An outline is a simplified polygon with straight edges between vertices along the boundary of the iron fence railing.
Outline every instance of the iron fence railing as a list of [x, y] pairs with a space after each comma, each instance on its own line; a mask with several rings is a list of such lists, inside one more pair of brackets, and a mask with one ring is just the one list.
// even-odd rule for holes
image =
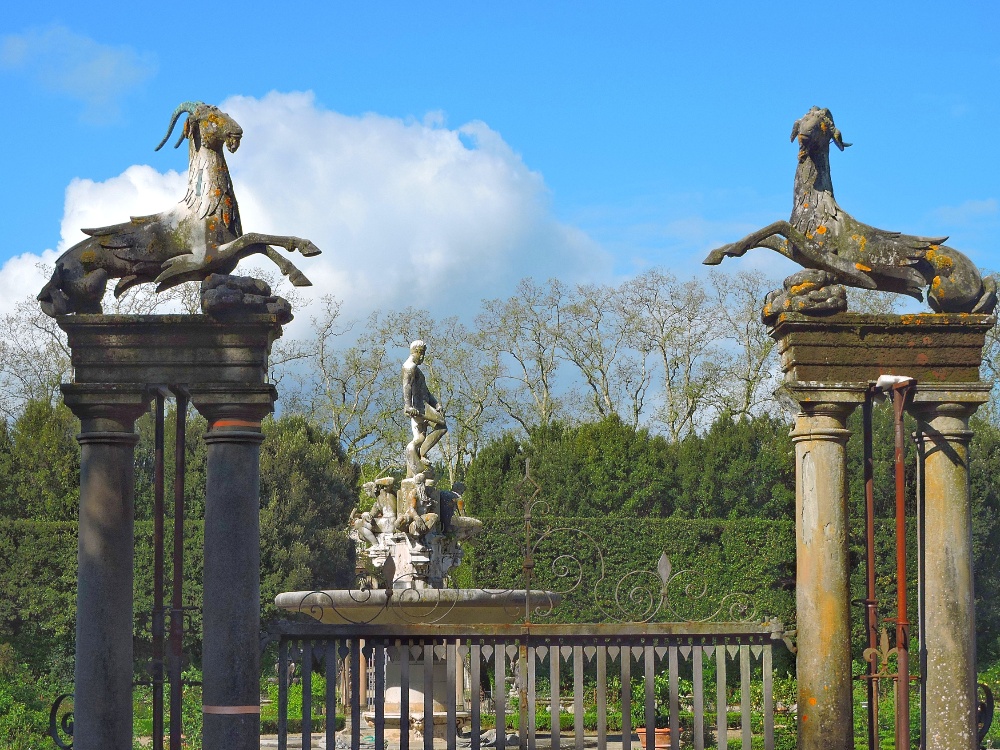
[[[328, 625], [299, 622], [280, 622], [271, 633], [278, 644], [278, 748], [287, 750], [290, 721], [301, 719], [301, 748], [342, 746], [384, 748], [389, 728], [400, 727], [399, 747], [432, 749], [435, 732], [452, 748], [502, 746], [509, 725], [519, 747], [533, 749], [541, 737], [547, 747], [584, 747], [585, 739], [599, 748], [631, 746], [634, 729], [643, 729], [653, 738], [655, 727], [665, 723], [670, 730], [670, 748], [726, 749], [731, 735], [749, 750], [755, 737], [766, 750], [774, 749], [773, 644], [782, 640], [783, 628], [773, 621], [762, 623], [675, 623], [588, 625]], [[289, 675], [301, 679], [302, 716], [289, 717]], [[313, 703], [313, 679], [317, 671], [326, 678], [320, 711]], [[558, 717], [560, 706], [572, 713], [572, 729], [563, 734]], [[537, 719], [547, 708], [551, 718], [549, 731], [540, 730]], [[313, 721], [322, 713], [326, 727], [313, 732]], [[338, 732], [338, 717], [346, 717], [346, 727]], [[496, 728], [496, 736], [482, 731], [490, 723]]]

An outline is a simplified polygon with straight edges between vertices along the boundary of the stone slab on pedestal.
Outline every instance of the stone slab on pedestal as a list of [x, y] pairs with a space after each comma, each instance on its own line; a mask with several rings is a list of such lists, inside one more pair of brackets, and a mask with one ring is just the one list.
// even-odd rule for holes
[[[524, 615], [526, 591], [522, 590], [458, 589], [414, 589], [394, 590], [391, 597], [384, 589], [366, 590], [339, 590], [286, 592], [276, 595], [274, 603], [279, 609], [306, 614], [326, 624], [364, 623], [369, 624], [503, 624], [512, 623]], [[561, 596], [553, 592], [532, 590], [529, 598], [531, 610], [542, 608], [547, 610], [561, 602]]]
[[272, 342], [282, 335], [281, 325], [274, 315], [250, 315], [241, 321], [220, 322], [204, 315], [71, 315], [59, 317], [57, 323], [67, 333], [76, 383], [100, 383], [183, 384], [206, 383], [260, 384], [266, 381], [268, 357]]
[[985, 337], [996, 321], [995, 316], [964, 314], [877, 315], [846, 313], [825, 317], [808, 316], [796, 313], [782, 313], [774, 324], [771, 335], [777, 341], [782, 370], [787, 383], [803, 382], [846, 383], [875, 381], [882, 374], [908, 375], [921, 383], [951, 383], [978, 382]]

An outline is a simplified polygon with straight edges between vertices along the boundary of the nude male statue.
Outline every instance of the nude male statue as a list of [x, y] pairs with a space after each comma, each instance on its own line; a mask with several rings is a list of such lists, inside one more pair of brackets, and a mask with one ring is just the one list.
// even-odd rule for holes
[[416, 340], [410, 344], [410, 356], [405, 362], [402, 369], [404, 404], [404, 413], [411, 418], [412, 440], [406, 447], [406, 456], [408, 476], [414, 476], [432, 467], [426, 455], [447, 431], [444, 411], [437, 400], [430, 392], [419, 366], [424, 360], [427, 345], [421, 340]]

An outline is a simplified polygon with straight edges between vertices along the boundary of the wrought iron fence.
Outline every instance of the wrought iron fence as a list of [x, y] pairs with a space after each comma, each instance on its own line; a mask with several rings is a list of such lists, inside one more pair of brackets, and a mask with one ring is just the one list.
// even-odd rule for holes
[[[652, 738], [658, 725], [670, 729], [670, 746], [727, 749], [730, 736], [748, 750], [756, 736], [767, 750], [774, 748], [774, 703], [772, 695], [772, 647], [784, 634], [779, 622], [762, 623], [677, 623], [590, 625], [330, 625], [283, 621], [271, 633], [278, 644], [278, 748], [287, 750], [290, 722], [301, 725], [301, 747], [348, 747], [385, 746], [388, 729], [399, 728], [399, 748], [432, 748], [435, 731], [451, 748], [503, 746], [505, 740], [524, 748], [535, 748], [539, 740], [552, 747], [584, 747], [587, 740], [599, 748], [631, 746], [634, 730], [645, 730]], [[302, 695], [301, 716], [289, 716], [289, 663], [299, 663]], [[313, 702], [313, 679], [317, 669], [326, 679], [319, 712]], [[560, 706], [572, 714], [572, 729], [562, 734]], [[346, 729], [337, 732], [338, 717], [346, 718]], [[321, 716], [326, 727], [312, 731]]]

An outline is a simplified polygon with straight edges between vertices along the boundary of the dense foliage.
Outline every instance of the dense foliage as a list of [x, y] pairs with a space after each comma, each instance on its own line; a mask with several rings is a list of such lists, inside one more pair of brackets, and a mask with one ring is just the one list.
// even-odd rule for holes
[[[508, 432], [484, 446], [467, 471], [467, 508], [487, 521], [487, 528], [517, 528], [521, 540], [524, 499], [533, 497], [533, 525], [536, 530], [552, 525], [571, 529], [542, 542], [556, 555], [581, 553], [585, 582], [576, 589], [576, 598], [593, 588], [601, 561], [590, 553], [596, 543], [604, 556], [606, 584], [616, 582], [631, 570], [654, 570], [661, 550], [666, 552], [677, 570], [691, 566], [706, 572], [715, 598], [733, 590], [752, 593], [762, 610], [792, 622], [792, 594], [775, 599], [774, 589], [794, 590], [794, 450], [787, 423], [770, 416], [736, 419], [723, 415], [702, 433], [694, 433], [675, 443], [612, 417], [597, 423], [568, 426], [558, 422], [531, 430], [525, 439]], [[1000, 573], [991, 562], [1000, 539], [1000, 499], [995, 478], [1000, 475], [1000, 429], [989, 419], [975, 417], [970, 469], [977, 608], [977, 647], [984, 664], [1000, 658]], [[876, 573], [881, 617], [895, 615], [895, 494], [893, 468], [894, 436], [891, 409], [882, 404], [873, 411], [876, 530]], [[852, 599], [864, 599], [864, 499], [861, 413], [858, 409], [849, 421], [854, 435], [847, 444], [851, 529]], [[512, 545], [510, 535], [485, 533], [472, 554], [474, 572], [466, 576], [480, 584], [519, 585], [522, 545]], [[910, 619], [916, 621], [917, 582], [915, 448], [907, 439], [906, 509], [908, 517], [908, 570]], [[592, 596], [589, 603], [561, 607], [557, 617], [581, 622], [601, 615]], [[856, 655], [866, 646], [860, 609], [853, 620]], [[544, 555], [535, 554], [535, 572], [542, 576]], [[912, 433], [916, 424], [908, 420], [906, 434]], [[530, 467], [530, 480], [525, 479], [525, 463]], [[558, 591], [560, 581], [549, 581]]]
[[664, 437], [625, 424], [616, 417], [571, 427], [559, 422], [533, 429], [523, 441], [510, 432], [484, 446], [466, 474], [468, 504], [480, 516], [515, 514], [526, 490], [534, 492], [534, 486], [524, 481], [524, 468], [527, 461], [532, 479], [541, 488], [539, 496], [551, 514], [563, 516], [722, 518], [791, 518], [794, 501], [794, 457], [787, 424], [771, 416], [735, 420], [724, 414], [704, 434], [692, 434], [677, 443], [668, 443]]

